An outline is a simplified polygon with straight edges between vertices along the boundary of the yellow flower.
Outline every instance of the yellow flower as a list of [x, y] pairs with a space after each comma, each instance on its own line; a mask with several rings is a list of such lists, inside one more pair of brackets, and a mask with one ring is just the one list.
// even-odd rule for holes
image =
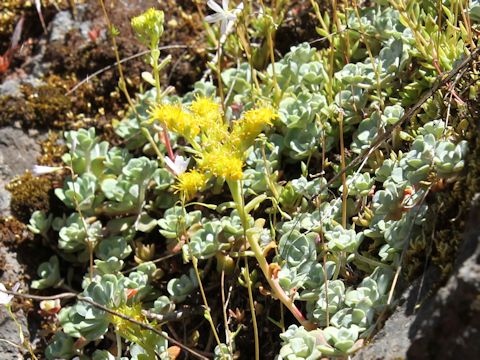
[[[115, 327], [116, 331], [120, 334], [125, 338], [131, 341], [136, 341], [139, 336], [142, 329], [139, 325], [135, 324], [120, 317], [112, 315], [111, 318], [111, 322]], [[148, 323], [146, 318], [142, 313], [142, 309], [141, 304], [135, 304], [131, 306], [126, 305], [122, 305], [114, 310], [115, 311], [128, 317], [143, 323]]]
[[164, 22], [164, 15], [163, 11], [157, 10], [151, 8], [146, 11], [140, 15], [135, 17], [131, 19], [131, 24], [135, 32], [139, 38], [141, 42], [148, 46], [157, 44], [164, 30], [163, 26]]
[[162, 123], [170, 130], [186, 138], [186, 139], [191, 140], [200, 133], [200, 127], [192, 114], [185, 112], [180, 104], [162, 104], [156, 106], [150, 111], [151, 119], [160, 121]]
[[196, 170], [192, 170], [178, 175], [178, 183], [174, 187], [178, 193], [180, 192], [185, 201], [191, 199], [197, 192], [202, 191], [205, 187], [207, 180], [206, 175]]
[[256, 138], [261, 132], [266, 125], [272, 125], [272, 120], [276, 118], [276, 115], [272, 108], [266, 107], [261, 107], [263, 108], [253, 109], [244, 113], [242, 119], [235, 121], [232, 130], [232, 141], [236, 143], [238, 142], [237, 146], [245, 150], [252, 145]]
[[201, 127], [203, 129], [208, 131], [208, 128], [222, 123], [222, 114], [220, 110], [220, 105], [214, 102], [212, 98], [209, 98], [201, 96], [197, 96], [190, 106], [190, 110], [193, 114], [197, 116]]
[[198, 161], [202, 170], [210, 172], [213, 175], [219, 177], [223, 177], [228, 180], [238, 180], [242, 179], [243, 174], [242, 170], [243, 162], [238, 153], [232, 151], [224, 146], [211, 151], [202, 153], [202, 158]]

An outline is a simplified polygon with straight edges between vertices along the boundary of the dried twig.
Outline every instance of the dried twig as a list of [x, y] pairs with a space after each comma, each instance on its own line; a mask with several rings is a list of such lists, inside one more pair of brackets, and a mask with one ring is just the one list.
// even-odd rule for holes
[[[122, 59], [110, 65], [104, 67], [98, 70], [91, 74], [87, 75], [87, 77], [82, 80], [67, 92], [66, 95], [69, 95], [75, 91], [86, 82], [93, 78], [110, 69], [114, 67], [144, 55], [150, 53], [150, 50], [146, 50], [141, 52]], [[170, 45], [168, 46], [164, 46], [157, 48], [160, 50], [176, 49], [185, 48], [189, 47], [185, 45]]]

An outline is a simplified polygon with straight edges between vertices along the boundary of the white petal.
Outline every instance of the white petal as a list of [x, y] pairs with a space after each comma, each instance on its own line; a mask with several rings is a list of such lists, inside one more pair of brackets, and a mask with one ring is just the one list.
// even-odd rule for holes
[[221, 23], [221, 32], [222, 36], [224, 34], [226, 34], [228, 23], [228, 21], [224, 20]]
[[171, 170], [177, 176], [185, 172], [188, 166], [190, 160], [189, 158], [185, 159], [181, 156], [176, 156], [175, 161], [174, 163], [169, 157], [165, 157], [165, 162], [166, 164]]
[[224, 12], [223, 11], [223, 10], [216, 2], [212, 0], [208, 0], [207, 5], [214, 11], [218, 13]]
[[219, 13], [214, 13], [216, 14], [209, 15], [204, 18], [205, 21], [209, 23], [215, 23], [221, 21], [223, 19], [223, 15]]
[[[243, 2], [242, 2], [234, 9], [234, 13], [236, 13], [236, 14], [242, 11], [244, 7]], [[261, 10], [263, 13], [263, 8]]]
[[190, 160], [189, 158], [185, 158], [185, 159], [181, 156], [177, 156], [175, 160], [175, 164], [178, 170], [179, 174], [184, 173], [186, 170], [189, 164]]
[[38, 165], [34, 165], [32, 169], [32, 171], [33, 175], [37, 176], [51, 173], [62, 169], [62, 167], [55, 167]]
[[14, 296], [5, 293], [6, 289], [3, 283], [0, 283], [0, 305], [8, 305], [11, 301], [13, 297]]
[[222, 0], [222, 6], [225, 11], [228, 11], [229, 5], [229, 0]]

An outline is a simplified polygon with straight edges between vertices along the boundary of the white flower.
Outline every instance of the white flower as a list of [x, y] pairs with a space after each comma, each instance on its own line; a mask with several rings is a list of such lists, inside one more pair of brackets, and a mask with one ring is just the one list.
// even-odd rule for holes
[[177, 176], [185, 172], [188, 166], [190, 160], [191, 159], [187, 158], [186, 159], [181, 156], [177, 156], [176, 155], [174, 163], [169, 157], [165, 157], [165, 162], [172, 172]]
[[229, 10], [229, 0], [222, 0], [222, 7], [213, 0], [208, 0], [206, 4], [216, 13], [205, 17], [205, 21], [209, 23], [215, 23], [219, 22], [221, 23], [220, 27], [221, 35], [222, 36], [226, 34], [229, 23], [234, 22], [238, 14], [243, 8], [243, 1], [233, 10]]
[[[9, 294], [5, 293], [6, 289], [3, 283], [0, 283], [0, 305], [9, 305], [14, 296]], [[12, 289], [13, 292], [16, 292], [20, 286], [20, 283], [16, 283]]]
[[34, 165], [32, 171], [33, 175], [38, 176], [51, 173], [62, 169], [62, 167], [55, 167], [39, 165]]

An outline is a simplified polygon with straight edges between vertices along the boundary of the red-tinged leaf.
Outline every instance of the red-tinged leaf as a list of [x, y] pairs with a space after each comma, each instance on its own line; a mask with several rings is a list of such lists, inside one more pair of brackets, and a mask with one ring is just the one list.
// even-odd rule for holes
[[7, 53], [4, 54], [6, 55], [0, 56], [0, 74], [6, 72], [8, 69], [10, 65], [10, 59], [9, 61], [8, 50]]
[[137, 289], [126, 289], [127, 300], [128, 299], [130, 299], [139, 292], [138, 291]]

